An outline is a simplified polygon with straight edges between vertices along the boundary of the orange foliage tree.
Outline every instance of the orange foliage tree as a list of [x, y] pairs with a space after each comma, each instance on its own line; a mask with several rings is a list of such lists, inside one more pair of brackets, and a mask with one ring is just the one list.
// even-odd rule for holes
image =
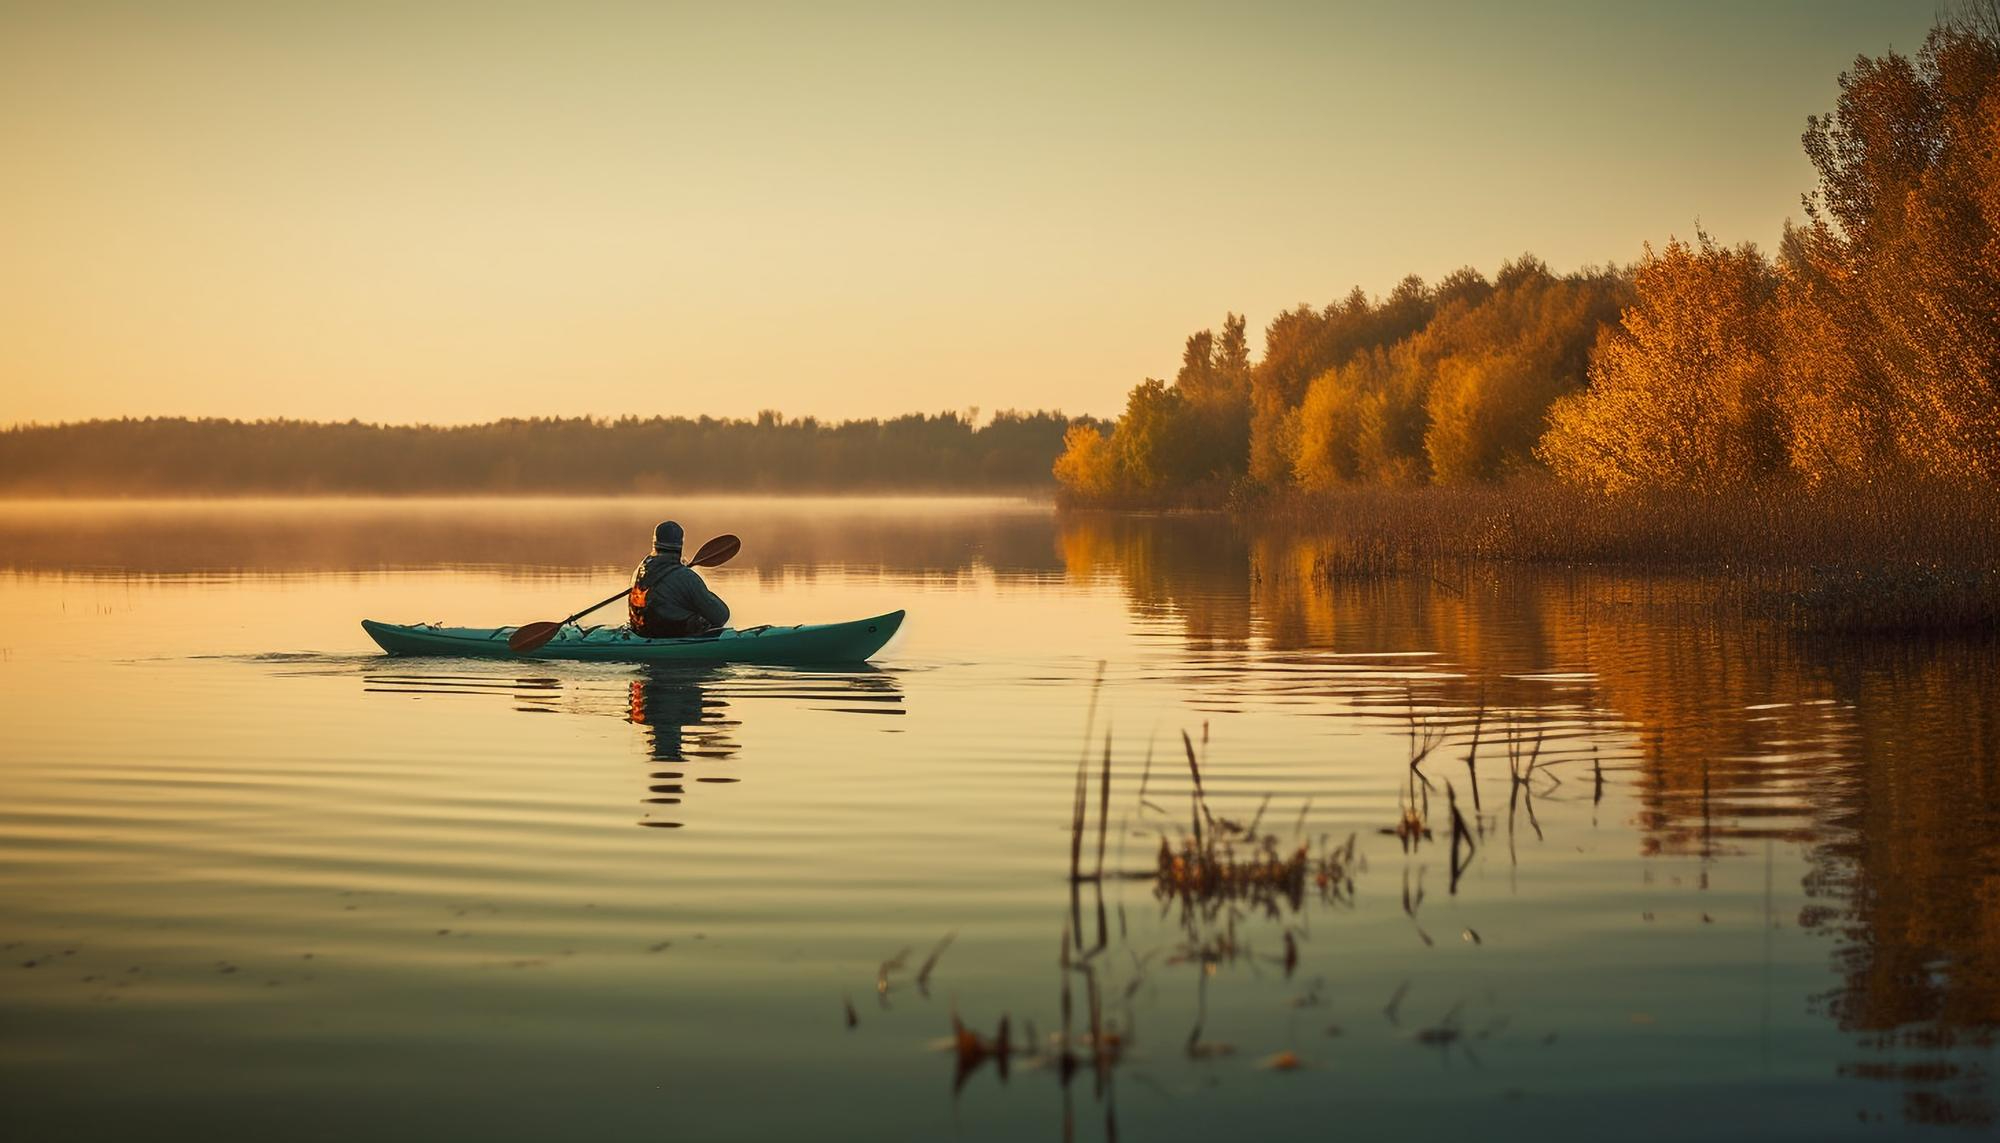
[[1712, 488], [1741, 484], [1775, 467], [1781, 454], [1768, 386], [1777, 279], [1768, 261], [1753, 246], [1725, 247], [1700, 233], [1696, 245], [1674, 240], [1657, 253], [1649, 249], [1635, 275], [1636, 302], [1625, 311], [1617, 329], [1602, 334], [1591, 362], [1589, 390], [1556, 403], [1538, 455], [1565, 478], [1611, 491], [1637, 486]]
[[1947, 17], [1931, 32], [1915, 60], [1896, 54], [1861, 59], [1840, 79], [1841, 95], [1834, 113], [1810, 120], [1803, 142], [1820, 180], [1807, 202], [1808, 222], [1792, 239], [1800, 281], [1788, 304], [1787, 390], [1799, 404], [1794, 459], [1809, 475], [1826, 476], [1853, 465], [1898, 464], [1945, 479], [1991, 481], [2000, 476], [2000, 7], [1990, 3]]

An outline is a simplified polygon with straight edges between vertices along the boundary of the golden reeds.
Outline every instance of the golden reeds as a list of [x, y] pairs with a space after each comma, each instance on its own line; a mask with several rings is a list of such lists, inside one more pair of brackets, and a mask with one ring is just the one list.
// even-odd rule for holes
[[1525, 478], [1494, 486], [1405, 488], [1356, 486], [1318, 494], [1297, 493], [1260, 507], [1258, 522], [1310, 541], [1316, 573], [1326, 579], [1413, 576], [1462, 596], [1470, 563], [1614, 566], [1715, 577], [1709, 593], [1716, 610], [1743, 618], [1774, 620], [1804, 630], [1833, 633], [2000, 630], [2000, 501], [1987, 489], [1904, 480], [1814, 490], [1780, 482], [1719, 494], [1685, 491], [1602, 495], [1548, 479]]

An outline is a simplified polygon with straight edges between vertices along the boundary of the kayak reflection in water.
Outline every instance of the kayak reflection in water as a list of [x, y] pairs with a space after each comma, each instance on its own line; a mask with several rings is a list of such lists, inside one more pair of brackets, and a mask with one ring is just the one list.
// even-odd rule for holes
[[682, 561], [684, 531], [676, 521], [664, 521], [655, 528], [653, 554], [645, 557], [635, 570], [628, 600], [628, 619], [633, 632], [648, 638], [676, 638], [702, 635], [725, 626], [730, 614], [728, 606], [709, 589], [699, 573]]
[[[627, 721], [646, 729], [649, 762], [659, 765], [734, 758], [738, 748], [729, 732], [740, 723], [721, 715], [729, 706], [725, 699], [711, 694], [703, 684], [718, 680], [714, 669], [689, 670], [662, 669], [650, 671], [630, 683]], [[735, 783], [736, 777], [707, 773], [690, 775], [685, 769], [651, 771], [645, 804], [652, 806], [673, 806], [682, 803], [688, 780], [707, 783]], [[648, 813], [639, 824], [656, 828], [680, 828], [682, 821], [657, 818]]]

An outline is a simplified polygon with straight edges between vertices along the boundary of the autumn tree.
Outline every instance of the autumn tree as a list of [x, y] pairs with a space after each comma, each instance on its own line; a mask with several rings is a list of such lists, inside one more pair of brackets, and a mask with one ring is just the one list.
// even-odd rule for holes
[[1648, 250], [1635, 275], [1636, 298], [1617, 325], [1601, 334], [1589, 367], [1589, 389], [1557, 402], [1537, 454], [1562, 476], [1613, 491], [1636, 486], [1717, 488], [1743, 484], [1779, 466], [1782, 452], [1769, 385], [1777, 280], [1771, 264], [1752, 246], [1724, 247], [1703, 233], [1693, 245], [1675, 239], [1659, 252]]
[[1267, 328], [1265, 351], [1251, 375], [1252, 412], [1248, 474], [1264, 484], [1283, 484], [1290, 478], [1299, 422], [1293, 414], [1313, 380], [1364, 350], [1393, 345], [1422, 327], [1433, 311], [1433, 301], [1421, 278], [1412, 275], [1402, 280], [1378, 306], [1358, 286], [1341, 301], [1318, 310], [1303, 305], [1280, 314]]
[[1584, 387], [1589, 353], [1603, 324], [1615, 320], [1627, 296], [1625, 281], [1614, 271], [1588, 271], [1559, 278], [1531, 254], [1502, 266], [1490, 291], [1479, 304], [1450, 306], [1410, 345], [1407, 368], [1418, 374], [1413, 384], [1425, 393], [1427, 424], [1422, 442], [1433, 481], [1452, 484], [1486, 481], [1534, 463], [1533, 450], [1545, 430], [1549, 408], [1557, 399]]
[[1245, 318], [1232, 312], [1225, 317], [1220, 337], [1206, 329], [1188, 337], [1174, 388], [1184, 400], [1178, 412], [1188, 420], [1184, 430], [1188, 469], [1180, 475], [1189, 480], [1231, 480], [1245, 471], [1249, 441], [1250, 411], [1250, 367]]
[[1122, 478], [1117, 454], [1105, 434], [1094, 424], [1076, 424], [1066, 432], [1061, 453], [1053, 463], [1052, 472], [1066, 494], [1081, 501], [1104, 502], [1112, 500], [1122, 492]]
[[1379, 414], [1379, 398], [1391, 376], [1387, 352], [1377, 346], [1314, 378], [1286, 433], [1293, 479], [1301, 488], [1323, 490], [1364, 477], [1362, 446], [1364, 428], [1371, 413]]
[[1853, 464], [1880, 439], [1889, 440], [1898, 459], [1934, 476], [1990, 481], [2000, 476], [2000, 210], [2000, 6], [1989, 2], [1942, 19], [1913, 60], [1895, 53], [1860, 59], [1840, 79], [1841, 94], [1835, 112], [1809, 120], [1803, 144], [1818, 174], [1818, 186], [1806, 201], [1808, 222], [1793, 241], [1804, 278], [1786, 306], [1792, 350], [1809, 349], [1831, 333], [1837, 352], [1806, 353], [1786, 362], [1787, 390], [1795, 399], [1831, 392], [1840, 399], [1799, 408], [1794, 455], [1810, 474]]

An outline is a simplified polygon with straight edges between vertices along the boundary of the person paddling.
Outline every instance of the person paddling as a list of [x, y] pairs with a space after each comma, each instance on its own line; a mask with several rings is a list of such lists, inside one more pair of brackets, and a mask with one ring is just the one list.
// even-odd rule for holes
[[628, 600], [629, 623], [634, 632], [646, 638], [673, 638], [703, 634], [726, 625], [730, 614], [729, 606], [709, 589], [698, 572], [682, 562], [684, 531], [676, 521], [664, 521], [655, 528], [653, 554], [645, 557], [635, 570]]

